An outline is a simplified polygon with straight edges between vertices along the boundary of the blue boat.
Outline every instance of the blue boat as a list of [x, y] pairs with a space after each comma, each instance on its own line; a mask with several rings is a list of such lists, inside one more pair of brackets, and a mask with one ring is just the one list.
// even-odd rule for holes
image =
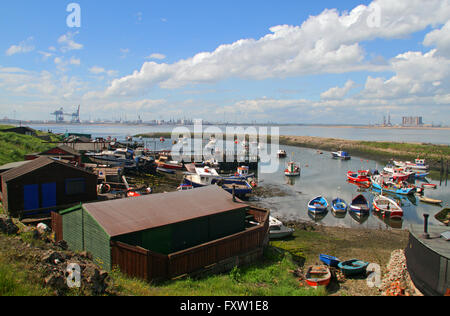
[[337, 152], [333, 152], [331, 153], [332, 157], [333, 158], [345, 160], [350, 160], [351, 158], [351, 157], [347, 152], [343, 151], [339, 151]]
[[372, 188], [376, 190], [384, 192], [388, 192], [396, 194], [407, 195], [414, 194], [416, 191], [416, 187], [412, 185], [404, 186], [399, 186], [394, 184], [390, 182], [384, 182], [382, 178], [378, 176], [374, 176], [376, 177], [371, 177], [372, 184]]
[[344, 199], [338, 198], [337, 198], [332, 201], [332, 209], [334, 213], [339, 214], [345, 214], [348, 208], [348, 206]]
[[308, 209], [311, 213], [315, 214], [318, 213], [322, 213], [327, 212], [328, 206], [328, 201], [323, 197], [319, 196], [311, 200], [308, 204]]
[[340, 259], [337, 258], [329, 255], [321, 254], [319, 256], [320, 261], [321, 261], [327, 265], [333, 267], [338, 267], [338, 264], [341, 262]]
[[338, 268], [347, 276], [353, 276], [360, 275], [366, 272], [367, 266], [368, 268], [369, 263], [361, 260], [356, 259], [352, 259], [347, 261], [341, 262], [338, 264]]
[[365, 195], [360, 194], [353, 199], [350, 205], [350, 210], [358, 216], [362, 216], [366, 214], [370, 213], [370, 206], [367, 200], [364, 196]]

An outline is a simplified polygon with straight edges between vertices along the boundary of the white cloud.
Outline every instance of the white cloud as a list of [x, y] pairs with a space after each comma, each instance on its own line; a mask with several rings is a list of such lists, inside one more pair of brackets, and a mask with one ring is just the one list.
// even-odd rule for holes
[[114, 70], [107, 70], [102, 67], [96, 66], [94, 66], [89, 69], [89, 71], [90, 73], [98, 75], [102, 74], [106, 74], [109, 76], [116, 76], [118, 72]]
[[30, 37], [24, 41], [21, 42], [17, 45], [13, 45], [10, 47], [8, 49], [5, 53], [7, 56], [12, 56], [16, 54], [23, 53], [27, 53], [32, 51], [36, 48], [30, 43], [33, 41], [33, 37]]
[[163, 54], [158, 53], [154, 53], [145, 58], [148, 59], [153, 59], [162, 60], [166, 59], [166, 56]]
[[[258, 39], [242, 39], [230, 44], [222, 45], [212, 52], [201, 52], [192, 57], [171, 64], [147, 62], [138, 70], [127, 76], [113, 81], [106, 91], [106, 95], [140, 95], [156, 84], [162, 88], [177, 88], [190, 84], [211, 83], [230, 78], [259, 80], [271, 78], [285, 78], [311, 74], [338, 73], [357, 71], [386, 71], [387, 66], [365, 60], [365, 53], [359, 43], [377, 38], [393, 39], [409, 35], [428, 26], [447, 22], [450, 18], [450, 1], [429, 0], [425, 2], [420, 0], [375, 0], [368, 6], [361, 5], [349, 12], [340, 13], [336, 10], [325, 10], [317, 16], [311, 16], [300, 26], [280, 25], [270, 28], [270, 33]], [[379, 14], [379, 25], [374, 24], [371, 19], [374, 14]]]
[[438, 48], [439, 54], [447, 57], [450, 58], [450, 21], [449, 21], [440, 29], [431, 31], [431, 32], [427, 34], [423, 42], [424, 45], [429, 46], [435, 45]]
[[321, 99], [341, 99], [346, 96], [351, 89], [354, 88], [355, 84], [352, 80], [348, 80], [344, 86], [343, 88], [337, 87], [330, 88], [330, 89], [326, 91], [321, 94]]
[[78, 34], [78, 32], [72, 33], [74, 32], [69, 32], [65, 34], [58, 38], [58, 42], [61, 46], [61, 51], [65, 53], [66, 52], [73, 50], [79, 50], [83, 49], [84, 45], [75, 42], [73, 38], [74, 38], [74, 36]]

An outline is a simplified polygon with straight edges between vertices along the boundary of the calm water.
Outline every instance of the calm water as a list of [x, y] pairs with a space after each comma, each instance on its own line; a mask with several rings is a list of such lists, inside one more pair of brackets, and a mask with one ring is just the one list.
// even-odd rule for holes
[[[370, 216], [361, 220], [351, 217], [352, 213], [348, 211], [344, 218], [336, 218], [330, 211], [322, 218], [311, 218], [307, 211], [307, 203], [313, 198], [320, 195], [324, 196], [330, 203], [337, 196], [344, 198], [349, 204], [356, 195], [363, 193], [371, 204], [375, 195], [369, 190], [364, 190], [346, 181], [346, 175], [349, 170], [355, 171], [363, 169], [381, 169], [377, 162], [353, 157], [351, 161], [332, 160], [330, 152], [325, 152], [321, 155], [315, 150], [295, 147], [281, 146], [289, 155], [293, 154], [294, 160], [302, 166], [301, 177], [293, 179], [284, 176], [285, 164], [289, 159], [281, 160], [277, 174], [260, 174], [261, 185], [283, 192], [282, 196], [259, 199], [258, 204], [271, 210], [274, 215], [284, 219], [316, 221], [328, 226], [377, 228], [406, 228], [410, 223], [423, 224], [423, 213], [430, 214], [430, 225], [443, 225], [433, 217], [442, 207], [424, 204], [414, 197], [393, 196], [401, 200], [404, 216], [402, 221], [384, 221], [371, 212]], [[432, 130], [345, 128], [290, 126], [280, 126], [280, 135], [289, 135], [331, 137], [355, 140], [375, 140], [417, 142], [427, 142], [439, 144], [450, 144], [450, 130]], [[45, 131], [50, 130], [56, 133], [72, 132], [92, 134], [93, 137], [115, 137], [120, 140], [124, 140], [126, 136], [152, 132], [171, 132], [173, 127], [165, 126], [150, 127], [146, 126], [76, 125], [42, 125], [31, 127]], [[448, 205], [450, 201], [450, 187], [444, 183], [435, 190], [429, 189], [424, 192], [427, 197], [443, 200], [443, 206]], [[161, 143], [157, 140], [151, 141], [147, 139], [147, 147], [151, 149], [170, 149], [172, 144], [168, 141]]]
[[[357, 127], [346, 128], [330, 127], [306, 126], [280, 126], [280, 135], [295, 136], [307, 136], [340, 138], [350, 140], [385, 141], [408, 142], [420, 142], [450, 145], [450, 130], [412, 129], [376, 129]], [[50, 130], [56, 133], [64, 133], [67, 131], [77, 133], [89, 133], [96, 137], [105, 137], [110, 136], [114, 138], [122, 139], [128, 136], [144, 133], [159, 132], [171, 132], [174, 127], [168, 126], [135, 126], [113, 125], [58, 125], [31, 125], [33, 128], [45, 131]], [[225, 132], [226, 127], [220, 126], [221, 130]], [[208, 127], [204, 125], [204, 130]], [[194, 130], [190, 126], [189, 130]]]
[[[352, 199], [361, 193], [372, 203], [374, 195], [370, 190], [365, 190], [353, 184], [347, 182], [346, 173], [350, 170], [355, 171], [363, 169], [381, 169], [377, 162], [365, 160], [355, 157], [348, 161], [335, 160], [331, 158], [331, 153], [325, 151], [321, 156], [316, 150], [281, 146], [289, 155], [294, 154], [294, 160], [301, 165], [301, 177], [293, 178], [285, 177], [283, 172], [289, 159], [281, 160], [278, 172], [274, 174], [260, 174], [259, 176], [262, 181], [261, 185], [283, 191], [287, 195], [262, 199], [257, 203], [270, 209], [274, 215], [284, 219], [316, 221], [328, 226], [379, 228], [406, 228], [410, 223], [423, 224], [423, 213], [430, 213], [430, 225], [442, 225], [433, 216], [442, 209], [442, 207], [425, 204], [421, 202], [413, 196], [409, 198], [399, 195], [393, 195], [394, 199], [401, 199], [402, 207], [404, 211], [403, 220], [384, 221], [371, 212], [370, 216], [360, 221], [352, 217], [349, 211], [344, 218], [336, 218], [330, 211], [322, 218], [311, 218], [307, 211], [307, 203], [316, 196], [324, 196], [330, 204], [333, 199], [339, 196], [350, 203]], [[446, 206], [450, 201], [450, 187], [444, 184], [435, 190], [431, 189], [425, 190], [425, 196], [432, 198], [443, 200]], [[439, 182], [431, 181], [433, 183], [439, 184]]]

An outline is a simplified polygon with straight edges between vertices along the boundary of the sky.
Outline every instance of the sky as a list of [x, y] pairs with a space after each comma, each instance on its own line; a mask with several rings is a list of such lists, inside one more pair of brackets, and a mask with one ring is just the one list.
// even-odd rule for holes
[[6, 117], [24, 120], [50, 120], [55, 118], [49, 114], [62, 107], [70, 114], [81, 104], [81, 120], [137, 120], [138, 116], [145, 121], [190, 118], [210, 121], [344, 124], [380, 124], [385, 116], [390, 115], [392, 123], [400, 123], [402, 116], [422, 116], [425, 123], [450, 125], [450, 0], [299, 1], [295, 0], [268, 1], [264, 0], [191, 1], [105, 0], [53, 1], [14, 0], [0, 2], [0, 118]]

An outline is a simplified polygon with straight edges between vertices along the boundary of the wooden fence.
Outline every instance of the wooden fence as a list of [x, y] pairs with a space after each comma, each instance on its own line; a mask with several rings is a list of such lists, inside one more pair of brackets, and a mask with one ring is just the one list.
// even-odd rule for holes
[[242, 232], [188, 249], [167, 255], [161, 255], [139, 247], [132, 246], [118, 242], [111, 242], [111, 246], [112, 266], [118, 266], [122, 272], [132, 277], [140, 278], [148, 281], [172, 278], [197, 271], [226, 259], [237, 256], [256, 249], [263, 247], [268, 238], [269, 222], [269, 211], [255, 208], [251, 208], [250, 212], [258, 221], [260, 225], [247, 229]]

